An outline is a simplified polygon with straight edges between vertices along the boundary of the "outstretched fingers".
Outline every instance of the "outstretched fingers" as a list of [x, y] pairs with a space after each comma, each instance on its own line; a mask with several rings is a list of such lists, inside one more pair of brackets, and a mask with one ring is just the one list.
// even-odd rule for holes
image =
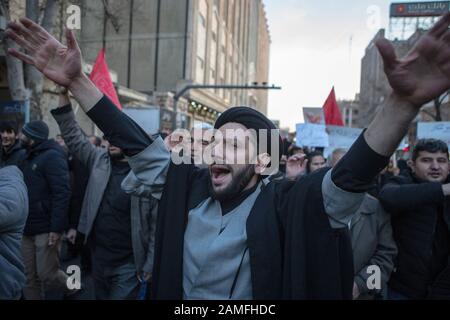
[[10, 29], [9, 29], [5, 32], [7, 36], [15, 42], [21, 47], [25, 49], [31, 53], [33, 53], [37, 50], [36, 49], [35, 45], [20, 36], [16, 33]]
[[33, 34], [37, 36], [40, 40], [40, 41], [48, 39], [52, 37], [43, 27], [29, 19], [25, 17], [23, 17], [19, 19], [22, 25], [26, 28]]
[[17, 50], [13, 48], [9, 48], [8, 51], [8, 53], [17, 58], [23, 61], [23, 62], [27, 63], [31, 65], [35, 65], [35, 63], [34, 59], [30, 56]]
[[18, 35], [22, 36], [29, 42], [37, 46], [39, 45], [41, 41], [40, 41], [38, 37], [29, 30], [22, 25], [22, 24], [14, 22], [10, 22], [8, 25], [8, 29], [12, 30]]
[[377, 40], [376, 45], [381, 56], [383, 60], [384, 66], [387, 69], [392, 69], [395, 65], [397, 63], [397, 59], [396, 54], [394, 48], [391, 43], [391, 42], [384, 38]]
[[429, 34], [437, 38], [439, 38], [448, 30], [450, 23], [450, 12], [446, 14], [430, 29]]

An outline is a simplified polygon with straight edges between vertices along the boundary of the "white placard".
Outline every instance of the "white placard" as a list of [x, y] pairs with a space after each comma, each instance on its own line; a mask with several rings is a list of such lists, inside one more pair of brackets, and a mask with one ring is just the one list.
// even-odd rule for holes
[[326, 131], [326, 125], [305, 123], [306, 124], [297, 124], [296, 128], [297, 132], [296, 139], [296, 144], [301, 147], [329, 147], [329, 142], [328, 135]]
[[417, 138], [420, 139], [432, 138], [437, 139], [444, 141], [448, 145], [450, 145], [450, 122], [419, 122], [417, 128]]
[[338, 148], [342, 148], [349, 149], [352, 145], [355, 142], [362, 132], [362, 129], [357, 128], [353, 128], [338, 126], [327, 126], [327, 131], [329, 135], [329, 147], [334, 149]]

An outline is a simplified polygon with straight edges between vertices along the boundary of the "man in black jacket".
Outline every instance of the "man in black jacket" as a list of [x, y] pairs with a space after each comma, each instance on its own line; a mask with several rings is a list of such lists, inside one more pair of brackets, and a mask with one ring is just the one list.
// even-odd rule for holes
[[28, 190], [29, 202], [29, 214], [25, 227], [22, 247], [27, 279], [24, 295], [26, 299], [38, 300], [42, 298], [41, 291], [67, 290], [66, 282], [68, 277], [59, 267], [59, 248], [62, 234], [67, 227], [68, 211], [71, 193], [69, 179], [69, 172], [64, 150], [53, 140], [48, 140], [49, 128], [43, 121], [32, 121], [23, 127], [21, 136], [22, 144], [27, 150], [26, 157], [21, 167]]
[[21, 162], [25, 156], [25, 150], [22, 148], [19, 137], [19, 133], [17, 123], [12, 121], [4, 121], [0, 123], [1, 144], [0, 151], [0, 168], [12, 165], [19, 166]]
[[447, 265], [450, 251], [449, 218], [449, 204], [450, 186], [448, 178], [449, 167], [447, 146], [443, 141], [431, 139], [419, 140], [413, 152], [411, 166], [413, 175], [393, 177], [381, 191], [379, 197], [384, 207], [392, 216], [392, 224], [394, 235], [399, 251], [395, 270], [389, 283], [389, 295], [391, 299], [420, 299], [431, 297], [435, 281]]
[[[191, 165], [170, 163], [170, 157], [161, 139], [149, 137], [136, 123], [115, 108], [109, 99], [102, 94], [82, 72], [80, 50], [72, 32], [67, 30], [67, 48], [60, 43], [40, 26], [26, 18], [9, 24], [6, 34], [27, 50], [28, 55], [11, 48], [10, 54], [34, 66], [55, 82], [69, 89], [82, 107], [104, 133], [111, 143], [123, 149], [129, 160], [133, 173], [121, 185], [130, 191], [144, 194], [159, 186], [165, 185], [159, 208], [156, 236], [152, 294], [155, 299], [274, 299], [281, 298], [292, 299], [351, 298], [353, 281], [352, 253], [346, 223], [362, 200], [374, 177], [387, 163], [422, 105], [450, 89], [450, 73], [446, 64], [450, 58], [448, 47], [450, 12], [434, 26], [405, 58], [398, 59], [391, 43], [384, 39], [377, 42], [393, 92], [388, 98], [373, 121], [333, 171], [322, 170], [296, 182], [282, 181], [268, 181], [261, 176], [268, 165], [279, 161], [277, 148], [263, 147], [259, 142], [246, 144], [236, 130], [270, 130], [275, 127], [267, 118], [251, 108], [232, 108], [223, 113], [214, 126], [220, 133], [230, 130], [236, 134], [230, 139], [216, 139], [213, 151], [214, 162], [205, 170], [198, 171]], [[251, 154], [251, 149], [258, 151], [256, 164], [235, 164], [222, 150], [233, 150], [238, 155]]]

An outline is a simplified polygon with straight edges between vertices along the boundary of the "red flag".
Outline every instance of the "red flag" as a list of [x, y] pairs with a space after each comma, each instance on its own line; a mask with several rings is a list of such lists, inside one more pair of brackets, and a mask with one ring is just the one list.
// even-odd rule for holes
[[90, 78], [99, 90], [103, 93], [122, 111], [122, 107], [120, 103], [114, 86], [112, 80], [110, 76], [109, 69], [105, 57], [105, 50], [106, 49], [102, 48], [99, 53], [96, 60], [91, 73]]
[[342, 118], [336, 99], [335, 95], [334, 86], [323, 107], [323, 109], [325, 118], [325, 122], [327, 125], [344, 126], [344, 124]]

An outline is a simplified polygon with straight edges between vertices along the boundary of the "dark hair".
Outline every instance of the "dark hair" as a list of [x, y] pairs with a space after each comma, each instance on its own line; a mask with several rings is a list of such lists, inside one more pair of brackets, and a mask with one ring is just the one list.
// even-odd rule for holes
[[0, 124], [0, 132], [8, 131], [12, 131], [13, 132], [17, 135], [19, 132], [18, 128], [18, 124], [14, 121], [1, 121]]
[[447, 154], [447, 158], [448, 156], [448, 147], [445, 142], [441, 140], [433, 139], [422, 139], [418, 140], [414, 148], [412, 155], [412, 160], [415, 161], [419, 157], [419, 153], [423, 151], [434, 153], [441, 152]]
[[307, 173], [311, 173], [311, 167], [312, 159], [317, 156], [320, 156], [325, 159], [325, 158], [321, 152], [317, 151], [314, 151], [307, 154], [307, 156], [308, 163], [307, 164]]
[[102, 141], [101, 138], [95, 135], [91, 135], [90, 137], [89, 135], [89, 138], [93, 138], [95, 139], [94, 144], [96, 147], [100, 147]]
[[296, 151], [304, 151], [304, 149], [293, 144], [294, 145], [291, 145], [289, 149], [288, 154], [289, 157], [295, 154]]

